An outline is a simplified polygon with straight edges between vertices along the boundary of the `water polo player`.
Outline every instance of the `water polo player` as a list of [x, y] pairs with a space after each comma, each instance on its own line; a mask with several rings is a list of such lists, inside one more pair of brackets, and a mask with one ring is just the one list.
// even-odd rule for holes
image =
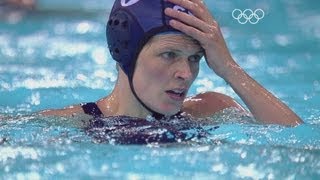
[[112, 93], [96, 102], [73, 106], [58, 110], [48, 110], [41, 113], [45, 115], [58, 115], [67, 116], [77, 114], [89, 114], [95, 117], [116, 117], [123, 116], [144, 119], [149, 116], [160, 119], [176, 116], [185, 116], [192, 117], [195, 121], [199, 118], [209, 117], [227, 108], [235, 108], [242, 112], [246, 111], [230, 97], [216, 92], [206, 92], [186, 99], [187, 92], [199, 73], [199, 61], [204, 57], [210, 69], [227, 82], [245, 103], [253, 117], [259, 122], [286, 125], [296, 125], [302, 122], [298, 116], [283, 103], [254, 80], [239, 66], [231, 56], [217, 22], [212, 16], [202, 0], [115, 0], [107, 25], [106, 31], [109, 50], [118, 67], [118, 78]]

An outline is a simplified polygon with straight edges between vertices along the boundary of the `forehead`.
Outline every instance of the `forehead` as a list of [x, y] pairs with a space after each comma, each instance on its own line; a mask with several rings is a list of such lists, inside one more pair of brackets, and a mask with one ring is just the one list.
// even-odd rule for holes
[[152, 37], [148, 43], [145, 45], [147, 46], [155, 48], [160, 48], [169, 47], [182, 48], [184, 49], [198, 51], [202, 49], [198, 41], [194, 39], [189, 36], [182, 34], [160, 34]]

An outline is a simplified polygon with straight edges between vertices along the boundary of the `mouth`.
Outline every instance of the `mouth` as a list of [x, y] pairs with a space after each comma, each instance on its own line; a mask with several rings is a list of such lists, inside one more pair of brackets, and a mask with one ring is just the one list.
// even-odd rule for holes
[[185, 89], [174, 89], [172, 90], [167, 90], [166, 92], [167, 94], [172, 100], [177, 101], [183, 101], [185, 99], [187, 92], [187, 90]]

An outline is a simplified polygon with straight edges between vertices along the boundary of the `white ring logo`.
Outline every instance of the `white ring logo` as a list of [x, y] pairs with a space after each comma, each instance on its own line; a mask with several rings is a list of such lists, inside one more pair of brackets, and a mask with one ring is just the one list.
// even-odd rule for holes
[[232, 13], [232, 16], [236, 21], [237, 19], [240, 24], [245, 24], [249, 21], [252, 24], [257, 24], [260, 20], [264, 18], [265, 14], [263, 10], [261, 9], [257, 9], [254, 11], [250, 9], [246, 9], [243, 11], [239, 9], [234, 9]]
[[121, 0], [121, 4], [123, 7], [127, 7], [132, 5], [140, 1], [141, 0]]

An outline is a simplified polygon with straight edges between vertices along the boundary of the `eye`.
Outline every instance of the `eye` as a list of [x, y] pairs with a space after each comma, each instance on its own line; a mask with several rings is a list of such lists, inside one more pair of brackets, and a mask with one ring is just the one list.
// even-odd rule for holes
[[175, 52], [169, 51], [171, 52], [166, 52], [161, 54], [162, 57], [166, 59], [174, 59], [178, 56], [177, 55]]
[[204, 56], [200, 55], [191, 55], [193, 56], [189, 56], [188, 60], [191, 62], [198, 63], [199, 63], [199, 62], [202, 58]]

